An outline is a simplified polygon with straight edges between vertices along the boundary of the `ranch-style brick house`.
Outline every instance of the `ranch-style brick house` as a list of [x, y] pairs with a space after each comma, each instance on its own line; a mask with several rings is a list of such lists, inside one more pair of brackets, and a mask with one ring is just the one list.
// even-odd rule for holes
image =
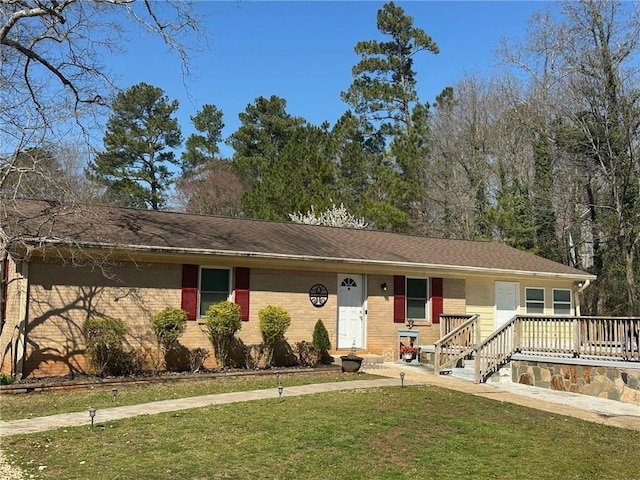
[[499, 243], [431, 238], [376, 231], [97, 206], [77, 206], [32, 200], [17, 200], [0, 208], [2, 229], [10, 240], [3, 259], [2, 297], [1, 366], [3, 373], [36, 377], [87, 371], [88, 365], [81, 328], [88, 316], [105, 315], [122, 319], [128, 328], [128, 344], [133, 348], [154, 343], [149, 320], [165, 306], [181, 307], [188, 313], [188, 329], [179, 341], [187, 348], [212, 348], [200, 322], [208, 306], [217, 301], [230, 299], [240, 305], [243, 324], [238, 336], [246, 344], [260, 343], [258, 311], [266, 305], [279, 305], [289, 312], [293, 321], [285, 336], [290, 343], [311, 339], [316, 320], [322, 319], [330, 335], [333, 354], [342, 355], [356, 347], [358, 354], [381, 356], [386, 362], [399, 360], [399, 344], [431, 345], [441, 337], [441, 314], [479, 316], [480, 338], [487, 338], [499, 325], [520, 314], [575, 316], [579, 293], [595, 276]]

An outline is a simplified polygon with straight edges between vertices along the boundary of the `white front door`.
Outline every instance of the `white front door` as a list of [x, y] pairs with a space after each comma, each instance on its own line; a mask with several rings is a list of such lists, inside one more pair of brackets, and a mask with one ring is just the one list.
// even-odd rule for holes
[[346, 274], [339, 274], [338, 279], [338, 349], [355, 348], [360, 349], [364, 348], [364, 288], [362, 275]]
[[519, 313], [520, 299], [518, 282], [495, 282], [495, 328], [498, 328]]

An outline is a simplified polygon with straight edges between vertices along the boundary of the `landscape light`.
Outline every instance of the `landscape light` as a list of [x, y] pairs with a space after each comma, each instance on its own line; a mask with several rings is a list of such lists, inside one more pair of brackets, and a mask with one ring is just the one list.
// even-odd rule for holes
[[401, 386], [402, 387], [404, 387], [404, 382], [405, 374], [404, 372], [400, 372]]
[[94, 418], [96, 414], [97, 409], [94, 407], [90, 407], [88, 411], [89, 411], [89, 414], [91, 422], [91, 428], [93, 428], [94, 424]]
[[113, 402], [115, 403], [116, 402], [116, 398], [118, 393], [118, 388], [114, 387], [112, 389]]

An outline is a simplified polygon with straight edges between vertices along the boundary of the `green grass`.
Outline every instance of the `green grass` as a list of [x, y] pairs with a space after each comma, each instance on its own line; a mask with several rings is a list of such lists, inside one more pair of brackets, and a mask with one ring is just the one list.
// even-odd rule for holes
[[[145, 403], [156, 401], [238, 391], [247, 391], [277, 387], [276, 374], [269, 375], [228, 377], [219, 377], [201, 380], [161, 383], [131, 384], [117, 385], [118, 391], [115, 404], [112, 395], [112, 385], [96, 386], [88, 389], [65, 391], [35, 392], [27, 394], [7, 395], [0, 396], [0, 420], [6, 421], [81, 411], [91, 407], [104, 408]], [[296, 386], [305, 384], [335, 382], [349, 380], [379, 378], [377, 376], [364, 374], [350, 375], [342, 374], [339, 370], [329, 373], [281, 373], [280, 378], [284, 386]]]
[[[7, 437], [2, 440], [4, 452], [36, 478], [55, 479], [219, 479], [388, 479], [411, 478], [446, 479], [612, 479], [639, 480], [638, 451], [640, 432], [613, 428], [431, 386], [410, 386], [367, 389], [214, 406], [175, 413], [140, 417], [89, 427], [71, 428], [38, 434]], [[39, 474], [37, 466], [47, 466]]]

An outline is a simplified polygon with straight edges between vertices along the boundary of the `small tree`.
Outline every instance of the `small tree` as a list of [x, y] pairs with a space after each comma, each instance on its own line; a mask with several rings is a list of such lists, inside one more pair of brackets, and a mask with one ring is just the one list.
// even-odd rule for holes
[[299, 212], [289, 215], [291, 221], [295, 223], [314, 225], [319, 225], [359, 229], [367, 229], [369, 226], [363, 217], [358, 218], [348, 212], [343, 203], [338, 207], [334, 203], [332, 207], [319, 214], [316, 213], [313, 204], [306, 214]]
[[172, 348], [176, 346], [179, 337], [185, 332], [187, 325], [187, 315], [185, 311], [181, 309], [173, 307], [167, 307], [154, 316], [152, 323], [152, 328], [156, 336], [159, 345], [163, 352], [165, 359], [165, 367], [166, 365], [166, 358], [167, 354]]
[[223, 368], [227, 366], [232, 342], [235, 333], [241, 329], [241, 313], [239, 305], [229, 301], [225, 301], [213, 305], [208, 308], [205, 314], [205, 319], [204, 323], [207, 330], [207, 334], [211, 342], [214, 349], [214, 355], [219, 366]]
[[100, 317], [88, 318], [84, 323], [82, 331], [86, 344], [87, 351], [91, 357], [96, 373], [96, 374], [101, 375], [107, 372], [115, 373], [114, 371], [117, 367], [118, 361], [122, 359], [123, 355], [123, 344], [124, 338], [127, 332], [124, 323], [119, 319], [104, 316]]
[[315, 347], [324, 355], [331, 349], [331, 345], [328, 332], [322, 320], [320, 318], [315, 324], [312, 338], [312, 342]]
[[272, 364], [273, 356], [276, 344], [282, 339], [291, 322], [291, 318], [289, 314], [284, 308], [270, 305], [263, 308], [258, 312], [259, 320], [259, 328], [265, 346], [266, 354], [266, 365], [269, 366]]

